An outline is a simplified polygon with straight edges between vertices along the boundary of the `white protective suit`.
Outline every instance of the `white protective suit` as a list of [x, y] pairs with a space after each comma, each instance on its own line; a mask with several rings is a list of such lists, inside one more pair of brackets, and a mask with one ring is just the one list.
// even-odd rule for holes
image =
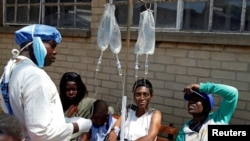
[[73, 132], [73, 123], [66, 123], [65, 120], [61, 102], [59, 96], [56, 86], [46, 72], [38, 67], [30, 59], [23, 56], [18, 57], [22, 61], [17, 62], [12, 72], [11, 77], [9, 83], [9, 94], [11, 106], [14, 114], [18, 119], [24, 127], [29, 137], [33, 141], [69, 141]]

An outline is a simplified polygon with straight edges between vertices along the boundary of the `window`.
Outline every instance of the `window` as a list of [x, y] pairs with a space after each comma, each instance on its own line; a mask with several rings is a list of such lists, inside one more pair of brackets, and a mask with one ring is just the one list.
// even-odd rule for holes
[[245, 15], [246, 13], [245, 18], [245, 19], [243, 23], [244, 23], [244, 30], [246, 31], [250, 31], [250, 0], [247, 0], [246, 8]]
[[216, 30], [229, 31], [240, 31], [241, 16], [242, 10], [242, 1], [240, 0], [224, 0], [222, 1], [216, 0], [214, 1], [213, 16], [213, 24], [212, 29]]
[[61, 28], [66, 28], [89, 29], [91, 21], [91, 0], [5, 0], [3, 1], [4, 9], [3, 7], [4, 15], [4, 25], [24, 25], [37, 23], [46, 24], [54, 26]]
[[[156, 29], [167, 31], [171, 30], [178, 31], [186, 31], [217, 32], [221, 32], [225, 33], [230, 32], [236, 33], [249, 32], [250, 30], [250, 0], [134, 0], [132, 6], [133, 11], [131, 17], [131, 27], [138, 27], [139, 23], [140, 12], [141, 12], [150, 6], [155, 18]], [[120, 26], [124, 26], [127, 25], [128, 7], [128, 0], [117, 0], [114, 2], [116, 5], [116, 14], [117, 20]]]
[[184, 2], [183, 15], [183, 22], [182, 29], [185, 30], [204, 30], [204, 31], [208, 30], [209, 16], [209, 11], [210, 5], [209, 1], [195, 1], [193, 2]]

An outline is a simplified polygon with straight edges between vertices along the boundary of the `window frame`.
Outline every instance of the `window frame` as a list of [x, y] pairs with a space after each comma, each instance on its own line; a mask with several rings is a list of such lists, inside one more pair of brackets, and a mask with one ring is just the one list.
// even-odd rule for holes
[[[241, 32], [244, 30], [244, 26], [245, 20], [244, 22], [245, 15], [242, 13], [246, 14], [246, 4], [247, 0], [242, 0], [243, 10], [242, 8], [241, 23], [240, 31], [239, 33], [231, 32], [233, 33], [223, 32], [219, 32], [211, 31], [211, 20], [209, 23], [209, 29], [207, 32], [191, 31], [184, 31], [180, 30], [181, 20], [181, 16], [179, 16], [183, 14], [179, 9], [177, 14], [179, 18], [177, 18], [177, 25], [178, 25], [176, 29], [171, 28], [165, 29], [167, 28], [156, 28], [156, 45], [163, 41], [179, 43], [200, 43], [207, 44], [230, 45], [236, 45], [249, 46], [250, 42], [249, 37], [250, 33], [246, 32]], [[63, 36], [84, 37], [90, 37], [91, 35], [91, 26], [90, 29], [80, 29], [82, 30], [77, 29], [63, 28], [58, 28], [62, 34]], [[131, 27], [127, 26], [120, 27], [122, 35], [122, 39], [126, 40], [128, 38], [128, 34], [130, 34], [129, 37], [132, 40], [136, 40], [138, 35], [138, 27]], [[4, 21], [6, 17], [3, 12], [3, 27], [0, 27], [2, 33], [3, 32], [7, 32], [14, 31], [19, 28], [17, 27], [23, 26], [23, 24], [17, 24], [12, 26], [10, 25], [6, 25]], [[206, 1], [208, 0], [154, 0], [155, 2], [170, 1]], [[127, 1], [114, 1], [114, 4], [119, 3], [128, 3], [129, 0]], [[3, 11], [5, 11], [5, 4], [4, 2], [7, 0], [3, 0], [3, 7]], [[208, 18], [212, 19], [212, 13], [209, 13], [210, 17]], [[183, 6], [184, 5], [178, 3], [179, 7]], [[138, 0], [134, 0], [134, 2], [141, 2]], [[213, 3], [214, 0], [209, 1]], [[212, 5], [210, 5], [210, 8], [212, 8]], [[91, 5], [91, 9], [93, 8]], [[95, 26], [94, 29], [96, 28]]]
[[[17, 0], [15, 0], [15, 3], [13, 4], [7, 4], [6, 1], [8, 0], [3, 0], [3, 26], [22, 26], [31, 24], [33, 23], [29, 21], [29, 17], [31, 16], [27, 16], [27, 21], [22, 23], [20, 22], [19, 24], [17, 21], [17, 8], [23, 6], [28, 6], [28, 9], [30, 9], [31, 6], [39, 6], [39, 12], [38, 23], [44, 24], [45, 20], [45, 7], [48, 6], [56, 6], [59, 13], [60, 13], [60, 7], [63, 6], [72, 6], [74, 7], [74, 11], [76, 14], [76, 7], [79, 6], [83, 6], [90, 5], [91, 7], [91, 2], [77, 2], [77, 0], [75, 0], [72, 2], [60, 2], [60, 0], [59, 0], [55, 3], [44, 2], [46, 1], [44, 0], [40, 0], [40, 2], [35, 3], [31, 3], [31, 0], [26, 4], [17, 4]], [[7, 22], [6, 17], [7, 19], [7, 13], [6, 15], [7, 10], [7, 6], [13, 6], [15, 10], [14, 11], [14, 22]], [[67, 28], [65, 27], [59, 27], [59, 20], [60, 22], [59, 14], [56, 15], [58, 15], [56, 21], [57, 19], [57, 23], [56, 27], [58, 28], [62, 28], [80, 30], [90, 30], [91, 27], [87, 28], [78, 28], [75, 26], [76, 24], [76, 15], [75, 13], [74, 19], [74, 26], [72, 27]], [[29, 15], [30, 10], [28, 10], [27, 10], [27, 15]]]
[[[212, 29], [213, 23], [212, 25], [213, 16], [214, 0], [210, 0], [210, 4], [208, 27], [207, 31], [190, 31], [182, 30], [182, 23], [184, 6], [184, 2], [206, 1], [209, 1], [209, 0], [153, 0], [154, 3], [166, 1], [169, 2], [177, 1], [177, 7], [176, 28], [160, 28], [156, 27], [156, 42], [166, 41], [171, 42], [193, 43], [213, 44], [224, 45], [237, 45], [248, 46], [250, 45], [249, 34], [250, 36], [250, 31], [244, 31], [244, 27], [246, 10], [246, 6], [247, 0], [242, 0], [242, 11], [241, 16], [240, 31], [236, 32], [230, 31], [223, 32], [225, 31], [213, 31]], [[126, 32], [129, 27], [129, 31], [131, 32], [130, 37], [132, 40], [136, 40], [138, 35], [138, 27], [131, 27], [127, 24], [126, 26], [120, 27], [122, 34], [123, 39], [125, 39], [127, 33]], [[127, 0], [126, 2], [122, 1], [123, 2], [113, 2], [116, 4], [122, 4], [126, 3], [129, 7], [129, 3]], [[154, 11], [157, 15], [157, 11], [154, 10]], [[133, 18], [131, 17], [127, 17], [131, 19]], [[140, 1], [135, 1], [138, 2], [142, 2]], [[136, 2], [132, 3], [133, 4]], [[157, 5], [156, 3], [155, 6]], [[177, 9], [182, 9], [180, 10]], [[134, 15], [129, 15], [132, 16]]]

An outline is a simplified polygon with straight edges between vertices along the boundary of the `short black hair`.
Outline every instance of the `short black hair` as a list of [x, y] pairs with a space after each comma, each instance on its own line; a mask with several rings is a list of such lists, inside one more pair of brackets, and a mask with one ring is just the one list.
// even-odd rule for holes
[[99, 114], [99, 112], [107, 114], [105, 113], [108, 113], [108, 105], [106, 101], [100, 99], [96, 100], [93, 104], [93, 108], [92, 106], [93, 110], [92, 116], [93, 114], [98, 112]]
[[151, 83], [148, 79], [142, 78], [143, 79], [138, 79], [134, 84], [132, 90], [133, 94], [137, 88], [141, 86], [145, 86], [145, 87], [149, 88], [150, 94], [153, 95], [153, 87]]
[[12, 136], [15, 140], [16, 141], [22, 141], [24, 138], [24, 133], [23, 128], [18, 120], [13, 115], [9, 115], [4, 113], [0, 111], [0, 135], [5, 135]]

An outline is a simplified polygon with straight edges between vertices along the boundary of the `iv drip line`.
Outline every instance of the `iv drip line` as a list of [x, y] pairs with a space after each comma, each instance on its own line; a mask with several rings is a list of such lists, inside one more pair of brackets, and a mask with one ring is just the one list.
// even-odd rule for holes
[[145, 79], [148, 74], [148, 66], [149, 68], [148, 60], [148, 54], [146, 54], [145, 67]]
[[97, 75], [100, 70], [100, 66], [102, 62], [103, 51], [101, 51], [101, 53], [97, 62], [97, 64], [95, 74], [95, 80], [94, 78], [95, 82], [95, 88], [96, 86], [95, 91], [94, 98], [95, 98], [98, 92], [98, 88], [99, 86], [97, 80]]
[[116, 54], [117, 63], [117, 67], [119, 76], [122, 76], [122, 73], [121, 64], [118, 57], [118, 54]]

